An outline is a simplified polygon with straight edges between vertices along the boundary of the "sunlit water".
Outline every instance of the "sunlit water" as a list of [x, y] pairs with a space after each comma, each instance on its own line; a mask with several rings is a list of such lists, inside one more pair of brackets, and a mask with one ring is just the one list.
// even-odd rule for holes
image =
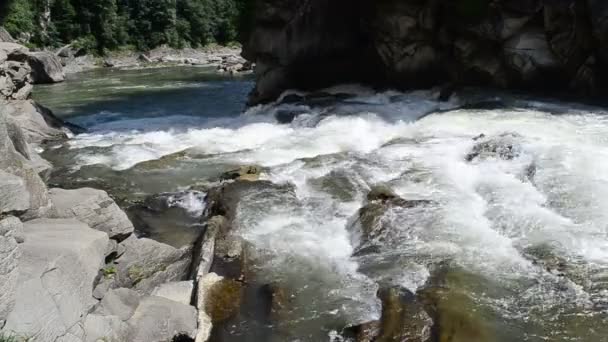
[[[391, 92], [376, 93], [359, 87], [343, 87], [334, 91], [356, 93], [355, 97], [318, 106], [309, 104], [286, 104], [255, 107], [241, 114], [251, 81], [212, 76], [203, 68], [85, 73], [62, 85], [36, 89], [38, 99], [64, 117], [90, 130], [61, 146], [50, 146], [46, 153], [61, 171], [61, 177], [82, 185], [92, 180], [111, 189], [117, 196], [179, 191], [213, 179], [232, 166], [253, 163], [264, 167], [263, 179], [295, 185], [295, 193], [279, 193], [240, 205], [235, 225], [236, 232], [251, 244], [258, 281], [280, 283], [293, 298], [290, 309], [275, 328], [273, 340], [325, 341], [331, 330], [380, 318], [381, 307], [376, 295], [379, 286], [399, 285], [415, 293], [436, 285], [431, 282], [443, 274], [445, 285], [469, 297], [471, 305], [462, 309], [479, 313], [492, 341], [608, 341], [608, 117], [603, 109], [548, 102], [514, 101], [507, 108], [494, 110], [452, 110], [459, 100], [439, 105], [428, 92], [399, 93]], [[406, 200], [430, 199], [430, 205], [407, 209], [394, 207], [383, 214], [381, 232], [365, 240], [355, 219], [371, 186], [385, 183]], [[483, 132], [486, 140], [509, 136], [515, 157], [466, 159]], [[168, 201], [196, 217], [204, 210], [201, 193], [187, 193]], [[291, 124], [279, 124], [274, 117], [281, 110], [301, 113]]]

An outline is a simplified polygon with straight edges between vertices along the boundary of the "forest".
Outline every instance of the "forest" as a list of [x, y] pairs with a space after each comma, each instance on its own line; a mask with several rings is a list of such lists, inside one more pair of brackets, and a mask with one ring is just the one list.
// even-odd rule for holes
[[251, 0], [10, 0], [1, 11], [0, 21], [7, 31], [20, 40], [34, 47], [55, 48], [68, 44], [72, 44], [87, 51], [102, 54], [109, 51], [121, 49], [132, 49], [145, 50], [163, 45], [167, 45], [175, 48], [200, 47], [213, 43], [224, 45], [237, 41], [239, 33], [246, 24]]

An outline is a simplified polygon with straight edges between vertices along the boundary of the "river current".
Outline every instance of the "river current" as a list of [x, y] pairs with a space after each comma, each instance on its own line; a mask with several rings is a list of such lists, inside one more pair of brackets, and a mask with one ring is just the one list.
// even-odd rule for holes
[[[89, 130], [62, 145], [46, 146], [45, 156], [55, 164], [54, 183], [101, 186], [124, 202], [164, 192], [169, 205], [183, 211], [180, 215], [144, 218], [149, 236], [174, 245], [191, 242], [200, 224], [197, 219], [205, 209], [204, 192], [187, 189], [214, 180], [223, 172], [238, 165], [261, 165], [263, 179], [295, 185], [295, 197], [268, 197], [239, 207], [234, 229], [254, 248], [252, 258], [260, 282], [280, 283], [291, 296], [290, 307], [268, 340], [276, 341], [338, 341], [341, 327], [379, 319], [382, 307], [375, 294], [382, 286], [398, 286], [418, 294], [443, 291], [438, 301], [467, 317], [461, 325], [474, 325], [476, 340], [461, 338], [455, 341], [574, 341], [599, 342], [608, 340], [608, 111], [603, 108], [505, 95], [501, 106], [463, 109], [458, 96], [446, 103], [437, 102], [432, 91], [402, 92], [391, 91], [377, 92], [356, 85], [336, 87], [313, 99], [245, 108], [246, 95], [253, 83], [249, 79], [218, 76], [203, 68], [172, 68], [145, 70], [97, 71], [72, 76], [65, 84], [36, 88], [35, 98], [55, 111], [58, 115]], [[382, 183], [405, 200], [427, 200], [426, 205], [412, 208], [393, 207], [382, 213], [377, 234], [363, 235], [356, 216], [371, 188]], [[470, 154], [483, 143], [507, 146], [507, 156], [495, 148], [478, 155]], [[233, 341], [247, 341], [247, 321], [235, 328]], [[292, 122], [280, 123], [276, 118], [296, 115]]]

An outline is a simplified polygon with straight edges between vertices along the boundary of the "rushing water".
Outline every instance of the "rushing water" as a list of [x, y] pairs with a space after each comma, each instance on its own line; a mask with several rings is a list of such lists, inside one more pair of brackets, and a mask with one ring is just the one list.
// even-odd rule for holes
[[[259, 106], [240, 115], [251, 81], [213, 76], [205, 69], [170, 69], [96, 72], [80, 75], [62, 85], [36, 89], [36, 97], [60, 115], [90, 130], [61, 146], [49, 146], [46, 154], [59, 168], [63, 182], [106, 186], [118, 197], [180, 191], [216, 179], [220, 173], [235, 165], [256, 164], [264, 167], [263, 179], [295, 185], [295, 194], [278, 194], [239, 207], [235, 229], [254, 249], [252, 257], [260, 281], [280, 283], [292, 297], [291, 307], [268, 340], [279, 341], [326, 341], [332, 330], [380, 318], [381, 306], [375, 294], [379, 286], [400, 286], [422, 296], [442, 288], [441, 302], [467, 317], [461, 325], [474, 324], [475, 338], [460, 337], [454, 341], [608, 341], [608, 117], [603, 109], [559, 103], [513, 100], [502, 109], [450, 110], [458, 101], [440, 105], [426, 92], [401, 93], [391, 92], [376, 93], [359, 87], [342, 87], [333, 91], [353, 93], [357, 96], [333, 101]], [[428, 205], [412, 208], [393, 207], [382, 214], [379, 233], [365, 238], [355, 220], [371, 186], [384, 183], [406, 200], [429, 200]], [[153, 236], [177, 245], [192, 239], [180, 240], [204, 208], [204, 194], [194, 191], [166, 196], [168, 207], [178, 207], [193, 219], [176, 224], [184, 215], [169, 214], [152, 218]], [[496, 152], [467, 159], [476, 144], [487, 142], [508, 145], [509, 158], [501, 158]], [[279, 124], [275, 116], [285, 112], [301, 114], [290, 124]], [[247, 333], [241, 331], [234, 341], [247, 341]]]

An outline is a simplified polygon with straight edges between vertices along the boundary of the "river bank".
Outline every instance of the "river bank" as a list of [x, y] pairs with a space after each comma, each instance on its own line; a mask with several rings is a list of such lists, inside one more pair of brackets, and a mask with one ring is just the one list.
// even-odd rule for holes
[[89, 54], [83, 54], [69, 45], [58, 49], [55, 53], [60, 59], [66, 73], [70, 74], [100, 68], [117, 68], [121, 69], [152, 68], [175, 66], [206, 66], [216, 68], [219, 73], [227, 73], [232, 74], [252, 72], [253, 68], [252, 64], [241, 57], [241, 49], [237, 47], [227, 47], [215, 45], [197, 49], [188, 48], [180, 49], [175, 49], [167, 47], [159, 47], [146, 52], [128, 51], [119, 51], [109, 52], [107, 56], [96, 56]]

